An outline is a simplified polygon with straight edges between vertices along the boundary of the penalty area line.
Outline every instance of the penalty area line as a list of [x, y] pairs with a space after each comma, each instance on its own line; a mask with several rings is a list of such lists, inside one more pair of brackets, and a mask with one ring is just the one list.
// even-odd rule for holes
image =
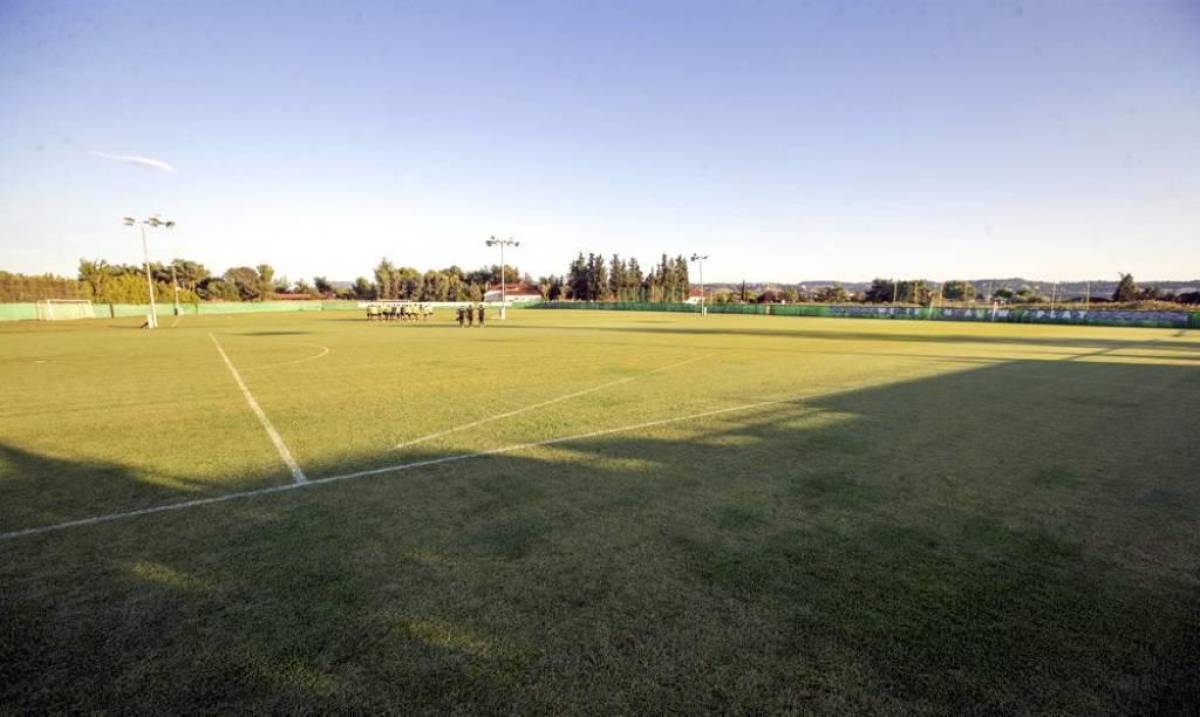
[[494, 415], [400, 443], [394, 446], [393, 450], [402, 449], [502, 419], [605, 389], [631, 382], [638, 379], [701, 360], [705, 356], [698, 356], [654, 369], [643, 374], [623, 378], [522, 407], [514, 410]]
[[254, 398], [237, 370], [213, 333], [209, 332], [210, 338], [230, 371], [252, 410], [258, 418], [281, 458], [291, 472], [295, 484], [302, 484], [307, 481], [306, 477], [279, 434], [262, 409]]
[[460, 454], [347, 473], [283, 485], [279, 485], [168, 504], [130, 511], [107, 514], [55, 524], [24, 529], [0, 534], [0, 540], [7, 540], [159, 513], [179, 510], [328, 484], [450, 463], [484, 458], [518, 451], [588, 439], [608, 435], [691, 421], [714, 416], [763, 408], [814, 397], [810, 396], [791, 396], [784, 398], [756, 402], [680, 416], [536, 441], [510, 445], [479, 452]]

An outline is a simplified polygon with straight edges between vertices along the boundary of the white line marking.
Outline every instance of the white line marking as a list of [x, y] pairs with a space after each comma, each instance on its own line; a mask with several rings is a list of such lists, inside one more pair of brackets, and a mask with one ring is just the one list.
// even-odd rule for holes
[[293, 489], [309, 485], [309, 483], [290, 483], [249, 491], [225, 494], [218, 496], [156, 506], [144, 509], [102, 515], [45, 526], [31, 528], [0, 534], [0, 540], [4, 540], [57, 531], [70, 528], [97, 524], [163, 512], [187, 509], [193, 507], [223, 502], [231, 500]]
[[255, 366], [241, 369], [244, 371], [250, 371], [274, 368], [296, 364], [314, 360], [324, 357], [330, 353], [331, 349], [323, 345], [302, 343], [296, 343], [291, 345], [309, 347], [321, 349], [319, 353], [308, 357], [260, 366]]
[[44, 526], [34, 527], [0, 534], [0, 540], [5, 540], [158, 513], [178, 510], [327, 484], [448, 463], [488, 457], [533, 448], [694, 420], [717, 415], [750, 410], [824, 395], [815, 394], [810, 396], [795, 396], [746, 404], [681, 416], [537, 441], [511, 445], [485, 451], [455, 455], [359, 471], [289, 484], [279, 485], [162, 505], [137, 510], [108, 514]]
[[296, 484], [304, 484], [307, 479], [280, 436], [268, 418], [252, 395], [238, 372], [214, 335], [210, 331], [209, 335], [220, 355], [229, 369], [251, 408], [260, 421], [283, 461], [290, 470]]
[[[91, 525], [162, 512], [172, 511], [303, 488], [442, 464], [492, 456], [521, 450], [618, 433], [689, 421], [711, 416], [744, 411], [786, 403], [824, 398], [897, 382], [895, 376], [884, 379], [838, 387], [807, 394], [797, 394], [670, 418], [532, 442], [512, 445], [475, 453], [462, 454], [376, 468], [311, 480], [305, 482], [280, 485], [179, 502], [130, 511], [102, 515], [55, 524], [24, 529], [0, 534], [0, 540], [4, 540], [45, 533], [76, 527]], [[914, 376], [904, 376], [900, 381], [909, 380]]]
[[657, 368], [643, 374], [619, 379], [589, 388], [530, 405], [517, 409], [464, 424], [448, 429], [430, 434], [395, 445], [392, 450], [398, 450], [491, 422], [512, 416], [535, 409], [585, 395], [608, 388], [626, 383], [667, 370], [700, 360], [705, 356], [698, 356]]

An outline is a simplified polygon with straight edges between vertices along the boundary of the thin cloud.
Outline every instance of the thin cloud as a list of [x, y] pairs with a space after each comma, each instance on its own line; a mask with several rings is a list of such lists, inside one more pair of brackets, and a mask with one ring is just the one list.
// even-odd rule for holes
[[133, 155], [116, 155], [92, 150], [91, 155], [101, 158], [136, 165], [145, 168], [169, 173], [173, 173], [176, 171], [171, 165], [164, 161], [152, 158]]

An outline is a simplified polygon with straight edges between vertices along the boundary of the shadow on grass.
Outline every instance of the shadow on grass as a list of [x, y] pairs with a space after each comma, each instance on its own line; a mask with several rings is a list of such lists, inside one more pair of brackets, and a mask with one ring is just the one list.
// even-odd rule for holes
[[307, 331], [254, 331], [252, 332], [237, 332], [236, 335], [245, 336], [285, 336], [306, 335], [310, 335], [315, 332]]
[[[841, 331], [808, 328], [800, 323], [786, 324], [787, 319], [795, 317], [772, 317], [779, 319], [778, 328], [766, 329], [719, 327], [681, 327], [677, 323], [669, 327], [628, 326], [562, 325], [536, 324], [521, 327], [530, 330], [560, 330], [578, 332], [648, 333], [655, 334], [676, 335], [791, 338], [813, 340], [916, 343], [1057, 346], [1067, 348], [1102, 349], [1116, 350], [1143, 347], [1159, 347], [1182, 351], [1200, 351], [1200, 341], [1163, 344], [1157, 339], [1148, 339], [1131, 328], [1128, 340], [1089, 338], [1073, 338], [1066, 336], [1043, 337], [1024, 335], [1007, 336], [981, 333], [953, 334], [918, 333], [914, 332], [894, 333], [879, 331]], [[926, 325], [944, 325], [951, 322], [920, 322]]]
[[[505, 454], [0, 543], [0, 702], [19, 710], [375, 712], [958, 712], [1188, 713], [1200, 703], [1195, 657], [1200, 648], [1197, 560], [1200, 490], [1195, 483], [1198, 378], [1193, 370], [1170, 366], [1016, 362], [718, 418], [650, 434], [617, 434], [559, 444], [537, 457]], [[37, 463], [37, 456], [17, 455], [26, 466], [87, 471], [98, 467]], [[305, 466], [312, 477], [340, 472], [340, 466]], [[412, 461], [446, 456], [433, 450], [408, 456]]]

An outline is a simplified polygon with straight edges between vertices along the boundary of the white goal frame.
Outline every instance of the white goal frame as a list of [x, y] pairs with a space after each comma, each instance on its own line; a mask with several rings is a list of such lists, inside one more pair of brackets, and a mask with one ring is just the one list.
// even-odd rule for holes
[[37, 320], [69, 320], [89, 318], [96, 318], [92, 301], [85, 299], [44, 299], [36, 302]]

